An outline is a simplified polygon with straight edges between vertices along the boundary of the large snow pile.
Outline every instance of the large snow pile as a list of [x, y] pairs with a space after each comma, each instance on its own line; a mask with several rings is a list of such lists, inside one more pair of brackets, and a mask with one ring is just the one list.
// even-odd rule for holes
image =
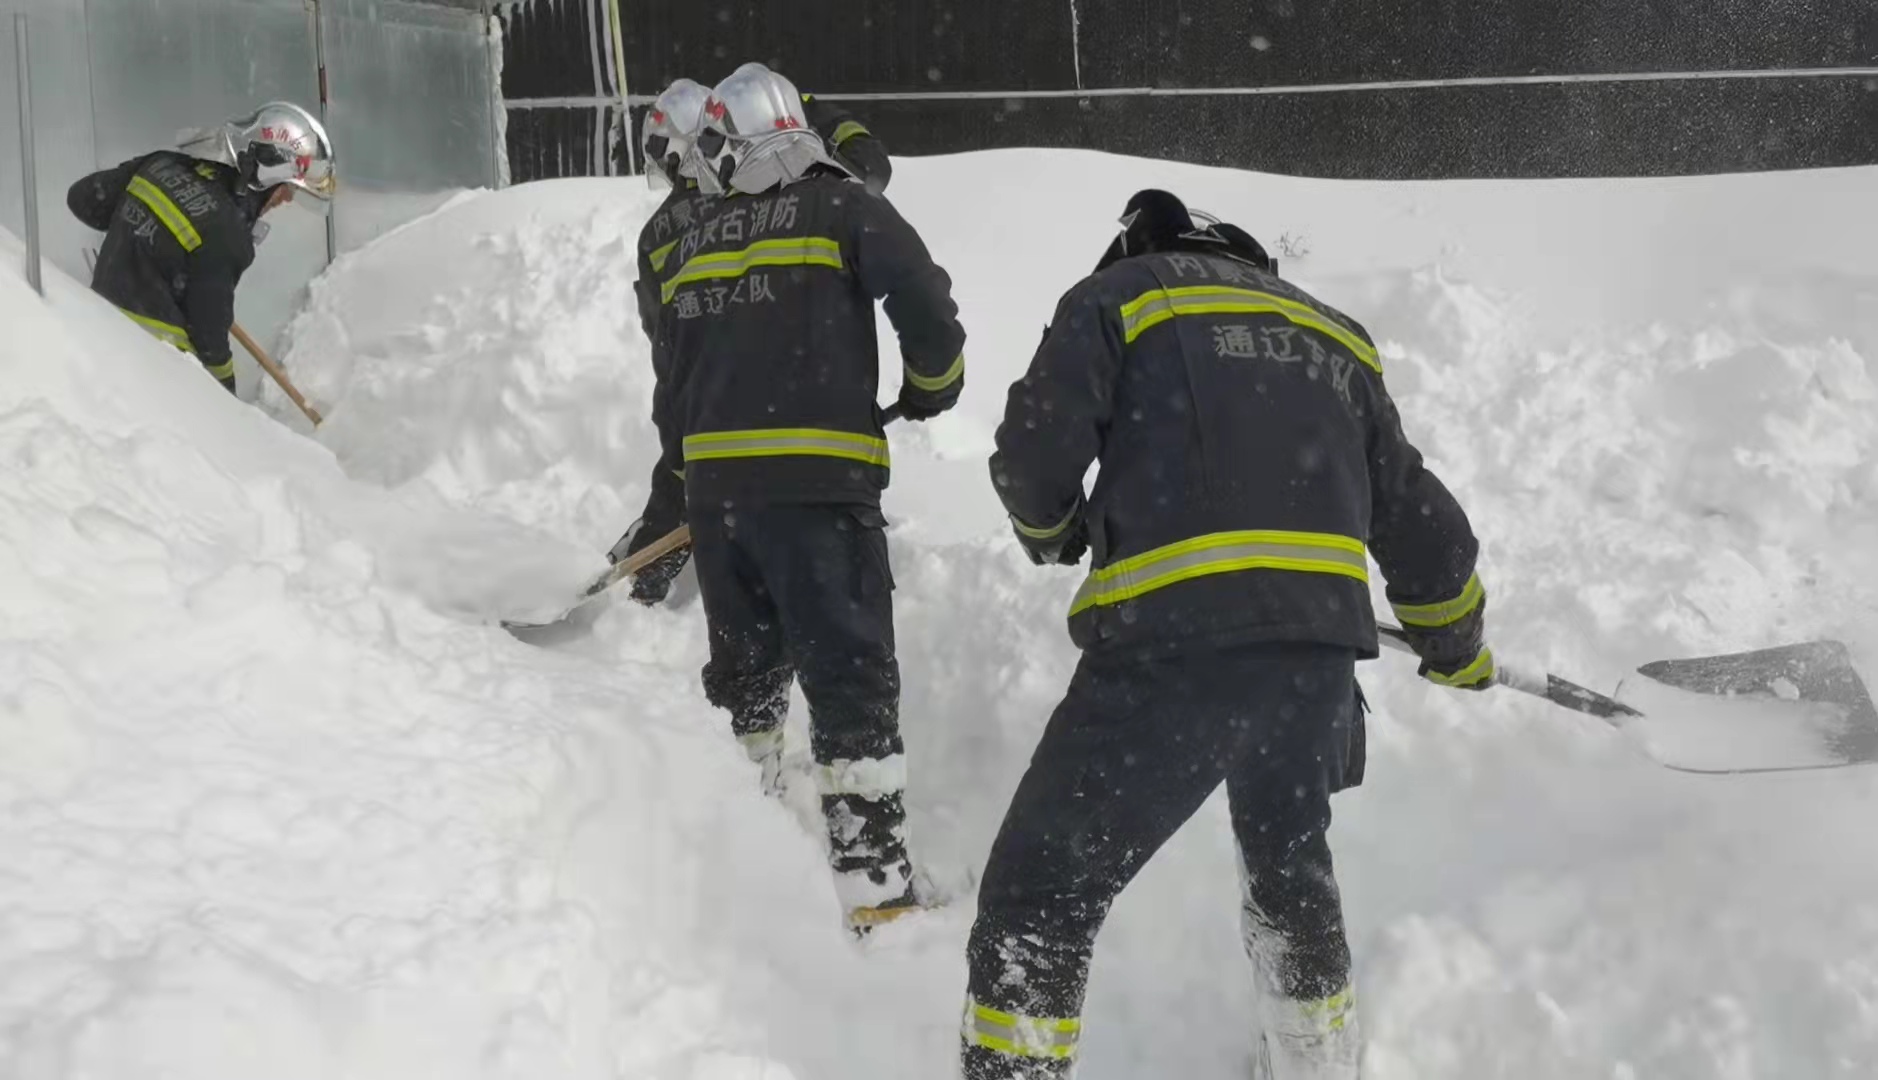
[[[950, 1075], [970, 899], [851, 950], [801, 807], [769, 803], [695, 685], [705, 637], [695, 602], [648, 611], [621, 603], [526, 645], [488, 620], [579, 579], [638, 511], [655, 444], [646, 417], [651, 379], [631, 300], [631, 243], [654, 198], [626, 181], [565, 181], [470, 197], [353, 255], [315, 284], [285, 362], [331, 418], [311, 443], [277, 398], [281, 426], [237, 404], [61, 277], [49, 309], [1, 273], [0, 513], [0, 1074], [40, 1080], [126, 1076], [514, 1076], [836, 1080]], [[1646, 182], [1339, 185], [1068, 152], [1014, 151], [902, 163], [891, 195], [951, 272], [968, 332], [968, 390], [956, 415], [894, 432], [893, 537], [916, 853], [952, 881], [976, 867], [1074, 659], [1061, 622], [1077, 573], [1033, 569], [1010, 542], [983, 468], [997, 416], [1057, 297], [1094, 262], [1128, 193], [1157, 185], [1296, 249], [1284, 272], [1371, 327], [1411, 432], [1469, 509], [1484, 540], [1496, 647], [1605, 688], [1642, 660], [1836, 636], [1878, 670], [1878, 225], [1867, 211], [1874, 170]], [[1373, 704], [1369, 783], [1338, 799], [1334, 833], [1376, 1078], [1861, 1077], [1878, 1072], [1878, 778], [1871, 770], [1746, 779], [1688, 777], [1655, 768], [1611, 730], [1515, 696], [1444, 693], [1389, 659], [1363, 669]], [[1098, 950], [1087, 1017], [1085, 1078], [1245, 1076], [1252, 1014], [1224, 812], [1210, 805], [1118, 903]]]

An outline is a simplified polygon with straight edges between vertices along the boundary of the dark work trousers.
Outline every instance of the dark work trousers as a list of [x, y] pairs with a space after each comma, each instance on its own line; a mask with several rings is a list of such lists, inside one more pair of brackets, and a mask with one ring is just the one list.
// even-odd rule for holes
[[1352, 651], [1322, 645], [1272, 644], [1198, 652], [1155, 661], [1083, 660], [1031, 759], [991, 850], [968, 948], [970, 1000], [965, 1018], [964, 1075], [970, 1080], [1061, 1076], [1073, 1063], [1088, 968], [1096, 935], [1115, 897], [1223, 781], [1245, 873], [1240, 877], [1248, 946], [1269, 993], [1308, 1001], [1333, 995], [1347, 984], [1350, 961], [1326, 832], [1331, 818], [1328, 796], [1360, 778], [1361, 722]]
[[907, 874], [901, 780], [882, 785], [882, 777], [905, 773], [897, 718], [900, 685], [891, 603], [892, 581], [882, 516], [877, 508], [858, 505], [760, 505], [731, 508], [693, 506], [688, 510], [693, 556], [709, 630], [710, 656], [702, 675], [708, 701], [730, 712], [733, 732], [741, 736], [777, 729], [785, 720], [791, 681], [799, 679], [810, 709], [811, 745], [830, 833], [832, 862], [838, 873], [887, 871], [902, 885]]

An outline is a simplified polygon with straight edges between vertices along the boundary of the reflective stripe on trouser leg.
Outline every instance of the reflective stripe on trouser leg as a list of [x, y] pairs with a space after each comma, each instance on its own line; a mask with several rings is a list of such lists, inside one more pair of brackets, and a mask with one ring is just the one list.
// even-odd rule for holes
[[830, 863], [834, 870], [837, 894], [845, 910], [876, 906], [906, 896], [912, 874], [907, 849], [903, 795], [906, 778], [905, 755], [897, 753], [881, 759], [841, 760], [818, 765], [815, 774], [830, 839]]
[[1267, 998], [1262, 1002], [1264, 1025], [1262, 1052], [1267, 1060], [1270, 1080], [1358, 1080], [1362, 1046], [1362, 1037], [1353, 987], [1348, 985], [1326, 997], [1307, 1000]]
[[[1079, 1016], [1095, 938], [1109, 904], [1105, 897], [1078, 899], [1065, 904], [1052, 897], [1003, 891], [988, 896], [981, 888], [979, 911], [966, 951], [970, 977], [965, 1030], [961, 1045], [961, 1067], [965, 1080], [1043, 1080], [1069, 1076], [1075, 1062], [1078, 1030], [1067, 1032], [1060, 1025]], [[1053, 1055], [1038, 1056], [1023, 1051], [1053, 1049]]]
[[738, 741], [751, 761], [759, 762], [782, 753], [785, 747], [785, 732], [781, 724], [773, 727], [738, 735]]
[[1080, 1018], [1033, 1017], [992, 1008], [981, 1003], [968, 994], [963, 1017], [962, 1038], [968, 1046], [980, 1047], [1006, 1056], [1021, 1058], [1072, 1059], [1078, 1049], [1081, 1026]]

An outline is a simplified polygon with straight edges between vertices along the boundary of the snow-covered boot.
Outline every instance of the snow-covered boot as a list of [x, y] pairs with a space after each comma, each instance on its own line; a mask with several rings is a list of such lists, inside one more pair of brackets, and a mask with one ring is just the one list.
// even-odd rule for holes
[[1255, 1058], [1252, 1080], [1359, 1080], [1362, 1043], [1353, 990], [1350, 986], [1327, 998], [1304, 1001], [1267, 996], [1262, 1003], [1264, 1030]]
[[783, 777], [783, 757], [785, 746], [784, 728], [779, 726], [771, 729], [738, 736], [738, 741], [751, 761], [757, 764], [761, 771], [761, 787], [764, 794], [778, 798], [784, 793], [785, 783]]
[[900, 795], [896, 794], [873, 800], [852, 796], [824, 796], [823, 803], [828, 819], [831, 845], [830, 859], [835, 875], [836, 892], [850, 929], [858, 936], [921, 908], [914, 885], [904, 837], [904, 817]]
[[905, 778], [904, 755], [896, 754], [888, 758], [824, 763], [817, 769], [817, 782], [828, 830], [830, 859], [838, 896], [849, 927], [857, 936], [919, 908], [907, 851], [903, 797]]

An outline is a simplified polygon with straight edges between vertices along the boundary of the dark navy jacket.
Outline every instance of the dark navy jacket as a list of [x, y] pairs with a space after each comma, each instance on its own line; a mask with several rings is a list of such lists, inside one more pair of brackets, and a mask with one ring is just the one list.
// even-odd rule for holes
[[[1404, 435], [1373, 343], [1359, 324], [1273, 275], [1220, 254], [1154, 254], [1127, 258], [1082, 281], [1064, 297], [1026, 376], [1011, 387], [991, 466], [995, 488], [1018, 528], [1038, 537], [1086, 527], [1093, 570], [1071, 607], [1071, 635], [1084, 650], [1175, 650], [1194, 645], [1263, 641], [1320, 642], [1376, 655], [1377, 632], [1369, 598], [1367, 549], [1384, 569], [1390, 599], [1430, 622], [1429, 612], [1474, 596], [1477, 546], [1465, 514]], [[1082, 482], [1090, 463], [1100, 460], [1099, 476], [1085, 504]]]
[[963, 335], [946, 274], [933, 260], [916, 232], [887, 201], [849, 179], [819, 174], [762, 194], [703, 201], [698, 218], [673, 249], [661, 290], [657, 334], [670, 366], [659, 380], [653, 408], [668, 462], [681, 462], [689, 504], [845, 502], [875, 504], [888, 479], [888, 451], [876, 402], [880, 378], [874, 303], [879, 299], [898, 335], [903, 366], [901, 398], [940, 411], [955, 403], [964, 383]]
[[219, 379], [233, 389], [233, 372], [229, 333], [233, 321], [236, 285], [256, 257], [252, 231], [264, 196], [236, 191], [236, 172], [227, 166], [164, 150], [82, 178], [68, 191], [68, 208], [87, 226], [107, 233], [93, 274], [92, 288], [156, 336], [194, 354]]

